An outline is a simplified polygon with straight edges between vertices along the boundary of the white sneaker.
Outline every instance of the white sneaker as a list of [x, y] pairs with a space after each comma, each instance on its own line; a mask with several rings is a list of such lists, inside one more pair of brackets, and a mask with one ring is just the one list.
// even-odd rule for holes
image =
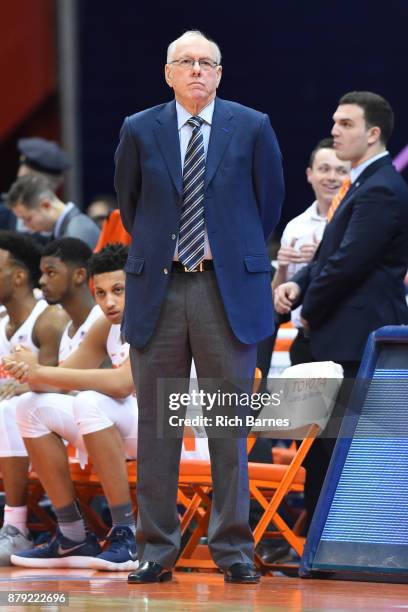
[[0, 531], [0, 566], [6, 566], [11, 565], [10, 556], [15, 553], [32, 547], [33, 545], [32, 541], [29, 537], [25, 537], [14, 525], [4, 524]]

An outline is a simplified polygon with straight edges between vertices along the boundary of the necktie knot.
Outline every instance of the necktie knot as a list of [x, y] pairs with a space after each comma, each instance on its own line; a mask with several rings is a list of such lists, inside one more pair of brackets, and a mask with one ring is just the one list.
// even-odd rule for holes
[[187, 121], [187, 123], [195, 129], [200, 128], [204, 121], [200, 116], [191, 116]]

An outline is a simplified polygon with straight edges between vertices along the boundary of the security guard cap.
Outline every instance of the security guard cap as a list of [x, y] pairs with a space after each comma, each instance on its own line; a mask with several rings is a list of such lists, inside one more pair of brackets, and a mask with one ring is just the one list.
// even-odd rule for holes
[[24, 164], [37, 171], [57, 175], [61, 173], [72, 165], [67, 153], [59, 147], [57, 143], [38, 137], [19, 139], [17, 145], [18, 149], [21, 154], [20, 159], [20, 165]]

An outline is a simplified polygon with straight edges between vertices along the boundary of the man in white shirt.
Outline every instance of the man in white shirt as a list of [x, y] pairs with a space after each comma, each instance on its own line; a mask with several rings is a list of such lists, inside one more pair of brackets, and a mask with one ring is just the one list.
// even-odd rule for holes
[[[306, 170], [307, 179], [315, 194], [315, 201], [302, 213], [290, 221], [286, 226], [282, 235], [280, 248], [277, 255], [278, 268], [273, 280], [272, 286], [273, 290], [286, 281], [311, 261], [320, 242], [326, 226], [327, 213], [334, 197], [345, 179], [349, 177], [350, 167], [350, 162], [339, 159], [333, 147], [333, 137], [320, 140], [311, 153], [309, 165]], [[312, 360], [309, 349], [309, 338], [305, 336], [300, 318], [300, 307], [292, 311], [291, 316], [292, 323], [299, 330], [290, 350], [290, 354], [292, 365]]]

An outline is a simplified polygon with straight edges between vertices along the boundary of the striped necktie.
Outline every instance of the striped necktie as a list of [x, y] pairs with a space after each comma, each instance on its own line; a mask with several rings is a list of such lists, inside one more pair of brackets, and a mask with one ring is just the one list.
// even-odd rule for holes
[[334, 197], [329, 208], [327, 215], [327, 222], [330, 222], [333, 216], [349, 189], [351, 185], [351, 180], [348, 178], [344, 180], [337, 193]]
[[204, 189], [205, 155], [203, 137], [201, 130], [203, 119], [197, 116], [193, 116], [187, 122], [193, 129], [184, 160], [183, 179], [183, 201], [181, 212], [179, 232], [178, 253], [179, 260], [190, 271], [196, 267], [204, 258]]

